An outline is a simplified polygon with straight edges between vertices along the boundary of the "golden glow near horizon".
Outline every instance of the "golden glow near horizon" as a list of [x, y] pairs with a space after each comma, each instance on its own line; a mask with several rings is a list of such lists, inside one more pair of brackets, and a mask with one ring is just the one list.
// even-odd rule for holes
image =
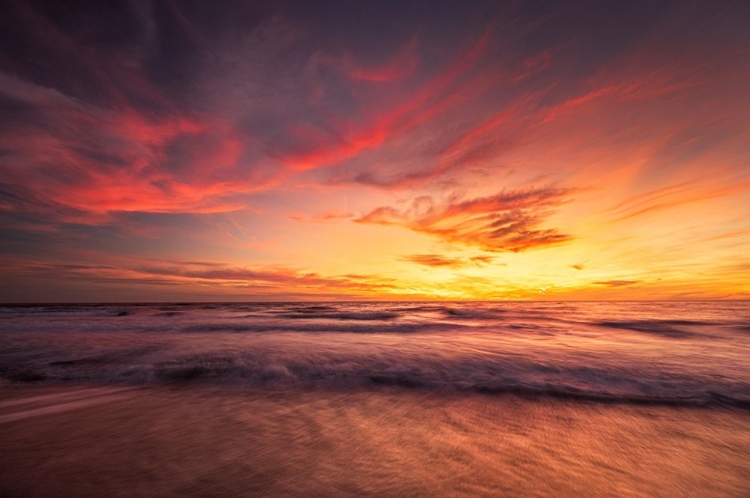
[[484, 24], [450, 28], [450, 12], [417, 27], [389, 24], [387, 41], [368, 27], [344, 28], [337, 21], [279, 13], [244, 29], [214, 30], [192, 12], [175, 6], [151, 19], [163, 37], [174, 36], [186, 59], [163, 53], [154, 39], [121, 40], [117, 47], [85, 39], [54, 18], [25, 6], [13, 7], [11, 17], [33, 30], [12, 35], [28, 40], [28, 58], [48, 71], [43, 76], [21, 61], [0, 66], [0, 96], [15, 106], [0, 131], [0, 227], [6, 242], [2, 251], [3, 301], [150, 300], [436, 299], [750, 299], [750, 46], [745, 5], [731, 4], [721, 8], [705, 3], [691, 10], [630, 12], [628, 29], [617, 28], [622, 13], [602, 11], [594, 22], [574, 15], [582, 6], [538, 16], [519, 10], [498, 11]]

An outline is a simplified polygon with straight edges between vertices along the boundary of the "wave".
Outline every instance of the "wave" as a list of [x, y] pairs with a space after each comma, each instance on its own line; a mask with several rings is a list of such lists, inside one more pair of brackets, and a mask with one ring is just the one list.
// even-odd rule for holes
[[0, 379], [13, 382], [79, 383], [140, 385], [197, 383], [201, 384], [242, 386], [267, 389], [310, 388], [337, 389], [371, 389], [383, 386], [433, 392], [465, 392], [545, 398], [561, 398], [577, 401], [639, 405], [687, 406], [728, 406], [750, 410], [750, 383], [697, 375], [689, 371], [667, 373], [634, 367], [628, 370], [612, 365], [588, 366], [561, 363], [553, 364], [514, 357], [492, 358], [477, 356], [458, 358], [411, 353], [386, 356], [359, 349], [342, 354], [328, 348], [311, 350], [306, 345], [296, 345], [297, 351], [291, 351], [293, 343], [284, 348], [251, 348], [240, 351], [234, 350], [180, 353], [179, 348], [153, 344], [78, 355], [62, 353], [58, 348], [24, 354], [14, 350], [0, 356]]
[[475, 309], [467, 308], [469, 309], [455, 308], [443, 308], [442, 312], [445, 316], [454, 318], [477, 319], [495, 319], [503, 317], [504, 311], [499, 309]]
[[159, 317], [170, 318], [184, 314], [184, 312], [180, 311], [163, 311], [156, 313], [152, 316]]
[[296, 307], [292, 310], [301, 313], [313, 313], [313, 314], [321, 312], [332, 312], [337, 311], [340, 307], [325, 305], [311, 305], [309, 306]]
[[[199, 333], [204, 332], [232, 332], [236, 333], [247, 332], [317, 332], [322, 333], [326, 332], [345, 333], [366, 333], [411, 334], [421, 332], [436, 332], [449, 330], [456, 331], [469, 326], [451, 323], [375, 323], [371, 324], [349, 323], [344, 324], [330, 323], [298, 323], [268, 322], [234, 323], [218, 323], [189, 325], [179, 328], [181, 332]], [[340, 320], [346, 321], [351, 320], [357, 321], [384, 320], [380, 318], [345, 318]]]
[[287, 313], [280, 314], [279, 317], [293, 319], [320, 319], [343, 320], [391, 320], [400, 317], [400, 314], [391, 312], [371, 312], [329, 313], [321, 313], [306, 311], [307, 312]]
[[488, 394], [510, 394], [523, 397], [537, 398], [541, 397], [610, 404], [639, 405], [665, 406], [676, 407], [728, 407], [746, 410], [750, 410], [750, 399], [730, 396], [710, 391], [692, 396], [684, 397], [669, 397], [626, 395], [615, 395], [604, 392], [589, 392], [537, 386], [478, 386], [475, 391]]
[[189, 362], [177, 360], [155, 364], [140, 370], [132, 365], [128, 368], [114, 369], [110, 358], [92, 357], [75, 360], [50, 362], [47, 369], [18, 369], [0, 372], [0, 377], [12, 382], [57, 384], [69, 382], [99, 384], [150, 385], [159, 384], [170, 385], [179, 384], [226, 385], [265, 389], [314, 388], [344, 390], [390, 387], [437, 393], [476, 393], [494, 395], [512, 395], [531, 398], [551, 398], [585, 402], [634, 405], [655, 405], [681, 407], [729, 407], [750, 410], [750, 398], [746, 387], [743, 392], [721, 392], [722, 386], [686, 393], [665, 391], [657, 395], [640, 392], [616, 392], [603, 389], [584, 389], [563, 383], [558, 384], [526, 382], [515, 380], [448, 381], [414, 372], [395, 371], [373, 372], [366, 371], [346, 372], [334, 369], [309, 370], [292, 365], [274, 364], [239, 366], [231, 357]]
[[592, 324], [600, 327], [630, 330], [645, 333], [649, 333], [671, 338], [693, 338], [701, 335], [678, 327], [682, 326], [707, 325], [703, 322], [680, 320], [637, 320], [635, 321], [607, 321], [595, 322]]

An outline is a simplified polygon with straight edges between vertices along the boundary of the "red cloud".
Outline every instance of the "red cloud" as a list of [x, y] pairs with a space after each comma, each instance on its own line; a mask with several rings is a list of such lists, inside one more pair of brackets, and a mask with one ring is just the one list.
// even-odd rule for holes
[[434, 103], [430, 101], [440, 96], [476, 65], [487, 50], [491, 34], [488, 30], [466, 53], [462, 54], [456, 60], [421, 87], [414, 95], [391, 110], [373, 119], [360, 130], [350, 133], [338, 132], [339, 139], [332, 143], [322, 143], [308, 152], [282, 155], [277, 159], [292, 170], [303, 171], [333, 165], [356, 156], [362, 152], [380, 145], [395, 133], [402, 133], [420, 124], [458, 101], [458, 95], [449, 96], [445, 99]]
[[[160, 118], [148, 117], [129, 108], [121, 113], [93, 108], [59, 105], [53, 108], [39, 103], [38, 112], [52, 123], [44, 130], [31, 126], [21, 132], [3, 134], [0, 144], [12, 150], [17, 162], [25, 164], [24, 168], [3, 168], [9, 180], [19, 188], [34, 192], [35, 201], [92, 214], [87, 220], [95, 223], [100, 214], [119, 211], [214, 213], [234, 211], [246, 208], [246, 203], [237, 199], [237, 195], [261, 190], [274, 182], [279, 173], [252, 170], [252, 165], [242, 164], [247, 142], [227, 125], [194, 116], [170, 115]], [[66, 209], [56, 209], [58, 216], [63, 216]], [[10, 209], [29, 209], [29, 204]], [[87, 219], [84, 215], [76, 217], [78, 222]]]

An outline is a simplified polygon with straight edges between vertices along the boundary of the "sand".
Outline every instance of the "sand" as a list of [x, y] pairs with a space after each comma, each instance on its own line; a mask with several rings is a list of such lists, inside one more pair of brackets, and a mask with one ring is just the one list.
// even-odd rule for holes
[[188, 385], [131, 389], [77, 386], [27, 386], [7, 384], [0, 387], [0, 497], [211, 496], [493, 496], [747, 497], [750, 493], [750, 413], [735, 410], [620, 405], [470, 394], [421, 393], [397, 389], [362, 391], [295, 390], [277, 391]]

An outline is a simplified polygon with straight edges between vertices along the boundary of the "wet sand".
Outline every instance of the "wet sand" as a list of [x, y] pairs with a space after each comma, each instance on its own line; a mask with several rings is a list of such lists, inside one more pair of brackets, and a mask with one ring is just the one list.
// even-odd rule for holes
[[750, 493], [750, 413], [736, 410], [620, 405], [500, 396], [427, 393], [389, 389], [366, 391], [288, 390], [280, 391], [190, 386], [131, 388], [0, 385], [0, 497], [129, 496], [496, 496], [747, 497]]

